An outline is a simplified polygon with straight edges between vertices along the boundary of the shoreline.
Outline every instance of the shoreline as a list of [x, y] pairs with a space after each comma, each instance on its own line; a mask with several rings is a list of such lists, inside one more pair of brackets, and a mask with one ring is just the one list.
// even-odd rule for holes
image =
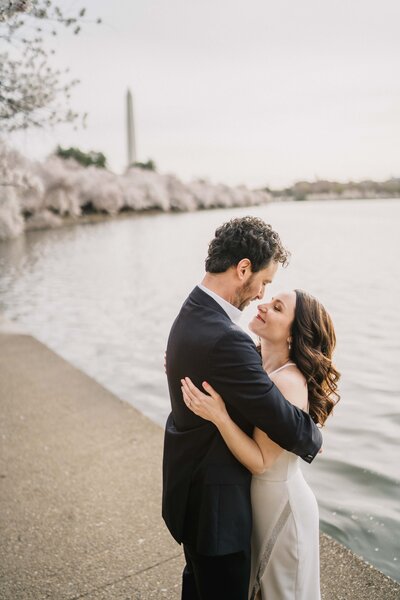
[[114, 220], [121, 220], [134, 217], [138, 218], [144, 216], [152, 216], [165, 213], [165, 211], [154, 209], [153, 210], [141, 211], [121, 211], [116, 214], [95, 212], [84, 214], [81, 216], [75, 217], [70, 215], [62, 217], [58, 215], [61, 219], [60, 224], [55, 226], [48, 225], [38, 226], [29, 224], [29, 220], [25, 222], [26, 227], [25, 232], [45, 230], [53, 229], [57, 229], [74, 225], [89, 224], [94, 224]]
[[[4, 575], [0, 584], [0, 598], [17, 600], [46, 597], [73, 600], [84, 597], [91, 599], [144, 600], [158, 598], [178, 599], [180, 595], [180, 579], [183, 562], [182, 551], [169, 534], [160, 516], [161, 482], [161, 465], [163, 430], [129, 404], [121, 400], [15, 324], [0, 317], [0, 344], [1, 348], [0, 375], [3, 389], [0, 473], [2, 483], [0, 497], [2, 545], [0, 549]], [[326, 534], [321, 533], [321, 583], [323, 600], [353, 599], [394, 600], [400, 596], [400, 585]]]
[[271, 204], [287, 203], [291, 202], [305, 204], [309, 202], [316, 202], [321, 203], [333, 201], [354, 201], [399, 200], [400, 196], [384, 196], [363, 198], [359, 198], [338, 196], [321, 198], [311, 196], [302, 200], [297, 199], [291, 196], [284, 196], [272, 197], [267, 203], [256, 205], [251, 205], [240, 207], [236, 206], [228, 207], [215, 207], [203, 209], [201, 208], [194, 211], [184, 210], [178, 210], [166, 211], [161, 209], [135, 210], [124, 210], [114, 213], [96, 212], [86, 213], [80, 216], [71, 216], [73, 215], [62, 216], [57, 213], [51, 213], [52, 217], [51, 221], [47, 222], [35, 221], [34, 216], [31, 223], [29, 218], [24, 221], [24, 230], [18, 235], [14, 237], [4, 238], [0, 239], [0, 243], [9, 241], [21, 237], [25, 233], [33, 231], [41, 231], [54, 230], [75, 225], [95, 224], [105, 222], [117, 220], [121, 220], [166, 214], [185, 214], [189, 212], [201, 212], [222, 209], [253, 208], [257, 206], [265, 206]]

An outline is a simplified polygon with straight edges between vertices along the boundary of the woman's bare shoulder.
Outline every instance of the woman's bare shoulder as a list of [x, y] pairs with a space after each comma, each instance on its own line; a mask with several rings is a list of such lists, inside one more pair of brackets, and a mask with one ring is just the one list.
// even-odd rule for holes
[[307, 410], [308, 400], [307, 385], [305, 377], [296, 366], [291, 366], [281, 370], [277, 373], [272, 375], [271, 379], [288, 401], [297, 406], [303, 410]]

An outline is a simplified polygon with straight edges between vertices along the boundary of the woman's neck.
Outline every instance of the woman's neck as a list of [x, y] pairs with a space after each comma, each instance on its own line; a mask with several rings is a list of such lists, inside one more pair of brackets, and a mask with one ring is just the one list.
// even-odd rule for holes
[[261, 351], [263, 367], [267, 373], [271, 373], [285, 364], [289, 361], [289, 352], [287, 344], [275, 344], [264, 339], [261, 339]]

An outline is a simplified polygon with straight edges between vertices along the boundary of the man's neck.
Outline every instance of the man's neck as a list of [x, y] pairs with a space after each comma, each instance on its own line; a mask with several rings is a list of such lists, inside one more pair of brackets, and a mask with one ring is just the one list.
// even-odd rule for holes
[[214, 274], [206, 273], [201, 283], [202, 285], [210, 290], [234, 306], [235, 296], [235, 291], [232, 287], [231, 282], [221, 274]]

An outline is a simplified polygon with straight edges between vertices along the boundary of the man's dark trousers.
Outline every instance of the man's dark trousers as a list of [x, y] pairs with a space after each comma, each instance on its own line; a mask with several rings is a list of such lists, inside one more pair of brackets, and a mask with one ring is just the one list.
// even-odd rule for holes
[[198, 554], [193, 547], [184, 545], [184, 550], [186, 561], [182, 579], [182, 600], [247, 600], [250, 574], [250, 550], [219, 556], [207, 556]]

